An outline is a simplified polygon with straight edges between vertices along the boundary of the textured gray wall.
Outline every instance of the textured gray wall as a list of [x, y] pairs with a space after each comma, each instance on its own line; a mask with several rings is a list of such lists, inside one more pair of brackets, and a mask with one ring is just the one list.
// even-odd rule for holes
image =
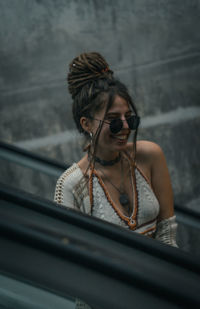
[[[81, 157], [80, 139], [76, 133], [71, 115], [71, 100], [67, 91], [65, 79], [68, 65], [73, 57], [84, 51], [97, 51], [103, 54], [118, 77], [127, 84], [134, 98], [140, 114], [143, 118], [139, 138], [152, 140], [160, 144], [166, 155], [172, 180], [176, 202], [191, 207], [198, 209], [200, 198], [200, 159], [200, 144], [199, 140], [200, 126], [200, 30], [200, 0], [194, 0], [97, 0], [0, 0], [0, 118], [0, 139], [57, 159], [70, 164]], [[52, 185], [42, 190], [45, 197], [53, 198]], [[30, 178], [20, 171], [21, 186], [26, 188], [26, 183]], [[38, 192], [37, 185], [33, 182], [27, 186], [29, 191]], [[6, 168], [10, 175], [14, 169], [11, 164]], [[8, 181], [17, 183], [17, 175]], [[0, 175], [5, 175], [5, 167]]]

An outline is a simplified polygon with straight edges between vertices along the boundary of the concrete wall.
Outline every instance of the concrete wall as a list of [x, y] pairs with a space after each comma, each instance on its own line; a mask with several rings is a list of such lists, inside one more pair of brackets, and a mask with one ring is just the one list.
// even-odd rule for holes
[[[118, 77], [127, 84], [134, 98], [142, 119], [142, 123], [139, 138], [155, 141], [160, 144], [166, 154], [173, 185], [176, 203], [198, 209], [200, 197], [200, 137], [200, 89], [199, 85], [200, 75], [200, 0], [194, 0], [106, 0], [0, 0], [0, 139], [70, 164], [81, 157], [80, 137], [76, 133], [71, 114], [71, 100], [68, 93], [65, 80], [69, 63], [73, 57], [84, 51], [98, 51], [103, 54]], [[53, 197], [52, 187], [46, 187], [41, 194], [49, 198]], [[29, 191], [38, 192], [37, 183], [33, 182], [27, 186]], [[17, 177], [12, 176], [8, 182], [16, 184]], [[10, 164], [8, 168], [10, 176], [14, 169]], [[19, 179], [35, 179], [26, 177], [22, 174]], [[8, 177], [4, 167], [3, 178]], [[20, 185], [26, 188], [26, 180]]]

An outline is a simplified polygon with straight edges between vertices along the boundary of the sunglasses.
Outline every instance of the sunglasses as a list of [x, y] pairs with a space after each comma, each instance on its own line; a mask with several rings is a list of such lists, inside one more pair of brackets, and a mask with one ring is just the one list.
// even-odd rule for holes
[[122, 120], [119, 118], [114, 119], [108, 122], [104, 120], [104, 121], [102, 120], [93, 118], [94, 120], [98, 120], [105, 123], [109, 124], [111, 133], [114, 134], [118, 134], [116, 133], [120, 132], [123, 127], [123, 121], [126, 121], [128, 124], [130, 130], [136, 130], [138, 128], [140, 121], [140, 117], [135, 115], [133, 115], [129, 117], [125, 119], [127, 120]]

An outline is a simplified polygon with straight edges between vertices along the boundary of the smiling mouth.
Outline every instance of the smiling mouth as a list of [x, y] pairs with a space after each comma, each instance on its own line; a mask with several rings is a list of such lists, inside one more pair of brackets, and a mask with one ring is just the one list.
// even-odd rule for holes
[[122, 135], [118, 136], [114, 136], [112, 137], [118, 140], [124, 141], [128, 139], [128, 135]]

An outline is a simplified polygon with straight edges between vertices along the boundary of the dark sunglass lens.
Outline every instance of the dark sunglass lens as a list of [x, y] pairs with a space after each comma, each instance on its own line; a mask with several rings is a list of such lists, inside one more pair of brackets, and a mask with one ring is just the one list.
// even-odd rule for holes
[[114, 134], [116, 134], [121, 131], [122, 127], [123, 127], [123, 123], [121, 119], [115, 119], [111, 121], [110, 124], [110, 131]]
[[132, 116], [128, 118], [127, 117], [127, 122], [129, 126], [130, 130], [133, 130], [137, 129], [138, 125], [139, 127], [140, 118], [137, 116], [134, 115]]

